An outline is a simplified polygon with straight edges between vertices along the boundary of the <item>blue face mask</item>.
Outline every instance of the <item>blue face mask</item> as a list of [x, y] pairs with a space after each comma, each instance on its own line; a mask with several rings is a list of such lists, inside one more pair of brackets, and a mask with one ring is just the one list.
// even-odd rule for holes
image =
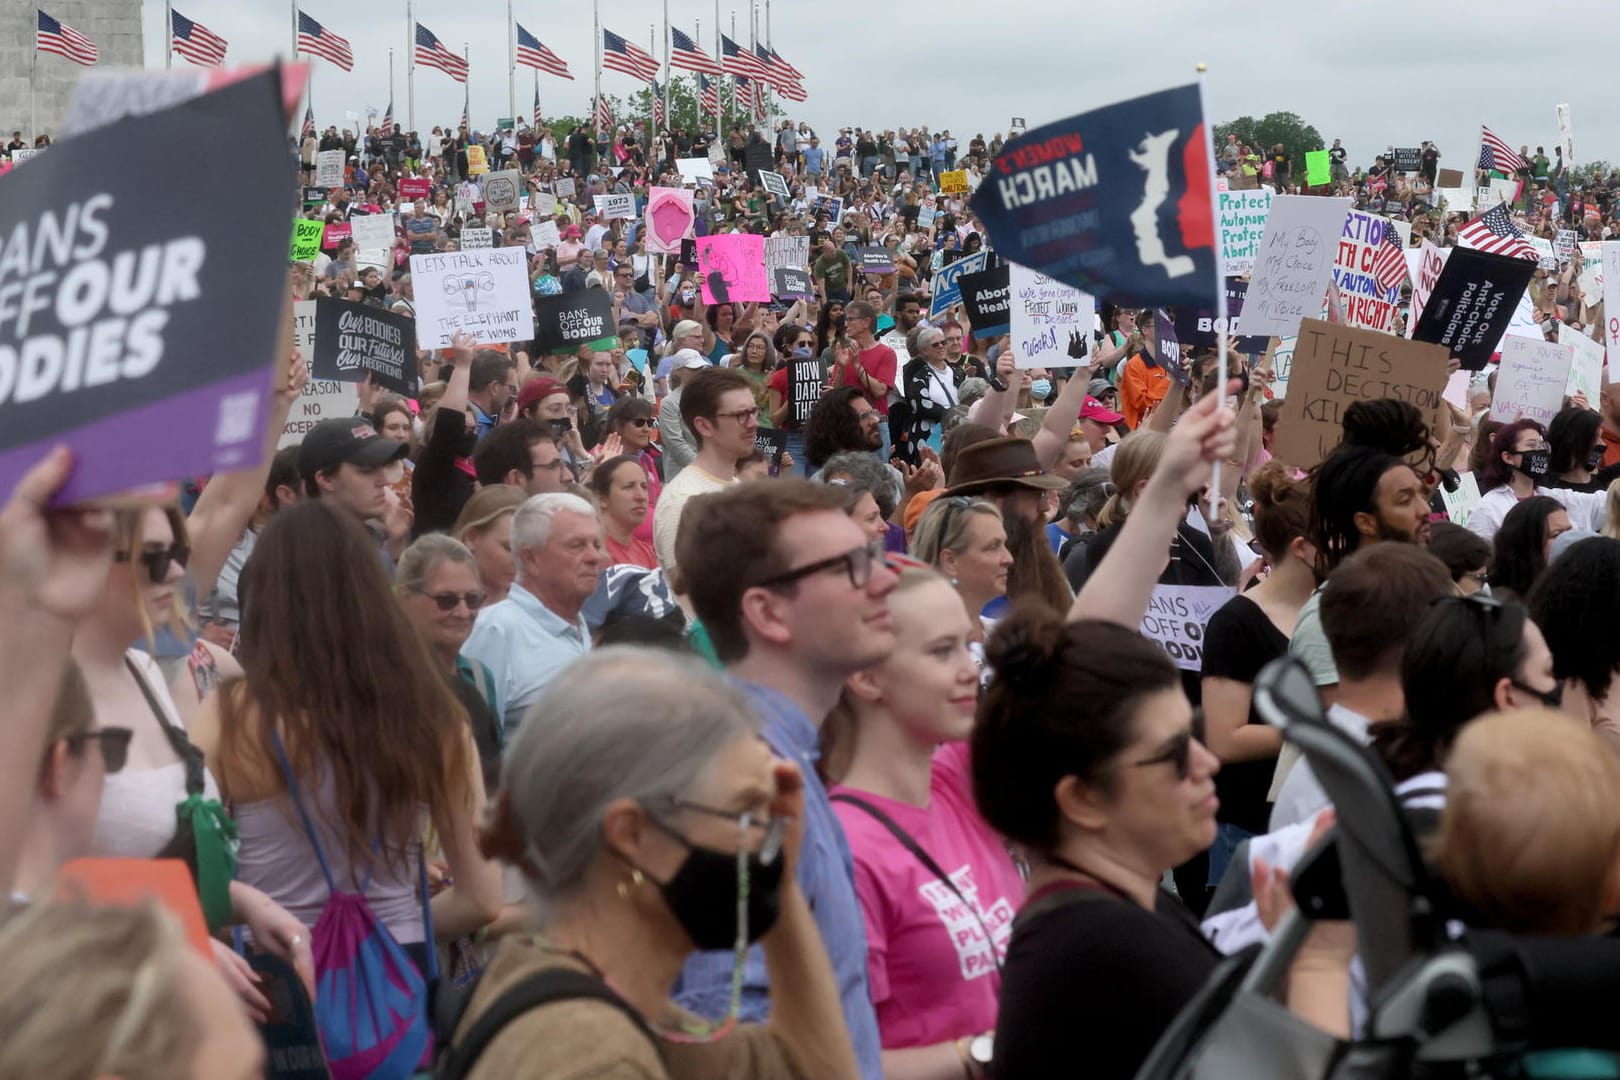
[[1044, 400], [1051, 394], [1052, 388], [1052, 384], [1050, 380], [1044, 379], [1037, 379], [1032, 382], [1031, 387], [1031, 391], [1032, 397], [1038, 400]]

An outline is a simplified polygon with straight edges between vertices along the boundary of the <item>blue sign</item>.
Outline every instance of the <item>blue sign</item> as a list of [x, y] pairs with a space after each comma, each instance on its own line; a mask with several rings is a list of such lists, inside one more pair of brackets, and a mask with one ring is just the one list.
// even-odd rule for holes
[[1199, 87], [1188, 85], [1116, 104], [1035, 129], [1006, 143], [970, 202], [973, 210], [988, 228], [995, 249], [1004, 258], [1031, 267], [1110, 303], [1141, 307], [1213, 305], [1220, 284], [1212, 218], [1212, 177]]
[[961, 301], [960, 277], [986, 269], [989, 251], [981, 251], [943, 267], [933, 278], [929, 318], [937, 318]]

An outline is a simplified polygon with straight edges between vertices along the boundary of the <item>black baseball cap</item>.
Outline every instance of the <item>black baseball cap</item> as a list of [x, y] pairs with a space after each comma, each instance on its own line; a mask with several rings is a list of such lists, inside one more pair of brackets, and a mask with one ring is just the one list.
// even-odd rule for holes
[[328, 471], [346, 463], [367, 467], [381, 466], [403, 458], [410, 451], [407, 443], [382, 437], [363, 416], [324, 419], [313, 426], [302, 440], [298, 457], [298, 466], [301, 477], [307, 481], [318, 473]]

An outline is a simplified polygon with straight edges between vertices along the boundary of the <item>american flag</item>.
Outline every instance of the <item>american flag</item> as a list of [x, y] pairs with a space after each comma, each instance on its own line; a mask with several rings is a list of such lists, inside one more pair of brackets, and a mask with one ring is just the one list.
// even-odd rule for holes
[[603, 66], [633, 76], [642, 81], [649, 81], [658, 73], [659, 64], [649, 53], [620, 36], [603, 28]]
[[610, 131], [613, 126], [613, 118], [609, 104], [605, 96], [599, 96], [594, 111], [597, 129], [604, 131]]
[[309, 53], [328, 60], [347, 72], [352, 70], [354, 61], [352, 51], [348, 40], [324, 28], [321, 23], [298, 10], [297, 22], [296, 51]]
[[570, 72], [566, 63], [520, 24], [516, 24], [516, 64], [532, 67], [570, 80], [574, 78]]
[[1387, 220], [1384, 224], [1383, 239], [1374, 258], [1372, 272], [1380, 287], [1386, 290], [1397, 288], [1408, 278], [1408, 266], [1398, 231]]
[[755, 45], [755, 52], [766, 70], [766, 81], [787, 99], [797, 102], [805, 101], [807, 96], [801, 84], [802, 77], [785, 65], [774, 52], [763, 45]]
[[464, 106], [459, 125], [460, 129], [470, 131], [470, 86], [464, 90]]
[[1528, 168], [1528, 162], [1520, 155], [1515, 152], [1487, 126], [1482, 125], [1481, 148], [1477, 168], [1495, 171], [1511, 176], [1519, 169]]
[[171, 10], [172, 50], [196, 65], [208, 67], [218, 66], [224, 61], [227, 50], [227, 41], [201, 25], [185, 17], [178, 12]]
[[706, 75], [699, 75], [699, 105], [700, 113], [719, 115], [718, 91], [715, 82], [711, 81]]
[[36, 49], [62, 56], [76, 63], [87, 66], [94, 65], [98, 59], [98, 49], [89, 39], [70, 27], [49, 16], [41, 10], [37, 10], [37, 32]]
[[670, 28], [672, 48], [670, 62], [672, 68], [678, 68], [704, 74], [720, 75], [724, 72], [720, 65], [703, 51], [690, 37], [680, 30]]
[[468, 78], [468, 62], [462, 57], [448, 50], [434, 34], [418, 22], [415, 26], [415, 57], [416, 63], [435, 68], [449, 75], [456, 81], [466, 83]]
[[308, 137], [316, 133], [316, 126], [313, 117], [312, 106], [306, 107], [306, 112], [300, 132], [300, 140]]
[[386, 134], [391, 134], [394, 124], [392, 99], [390, 98], [386, 109], [384, 112], [381, 123], [382, 130]]
[[803, 74], [783, 58], [773, 48], [769, 49], [773, 65], [783, 74], [794, 81], [803, 81]]
[[1464, 246], [1491, 253], [1533, 260], [1539, 260], [1539, 254], [1511, 222], [1505, 205], [1500, 204], [1462, 226], [1458, 232], [1459, 241]]
[[533, 126], [538, 130], [542, 125], [542, 111], [538, 85], [536, 85], [534, 97], [533, 118]]
[[765, 67], [749, 48], [739, 46], [728, 37], [722, 35], [722, 54], [721, 63], [724, 70], [734, 75], [749, 78], [766, 78], [768, 74]]
[[652, 106], [653, 119], [655, 127], [663, 127], [665, 122], [665, 110], [663, 90], [655, 79], [651, 84]]
[[736, 76], [735, 81], [740, 99], [740, 104], [751, 113], [756, 122], [763, 123], [767, 117], [765, 102], [765, 87], [763, 81], [742, 76]]

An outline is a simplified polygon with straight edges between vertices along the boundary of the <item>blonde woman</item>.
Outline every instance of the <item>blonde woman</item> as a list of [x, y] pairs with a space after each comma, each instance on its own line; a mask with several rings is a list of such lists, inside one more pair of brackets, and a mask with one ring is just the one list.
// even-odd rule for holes
[[911, 554], [939, 571], [956, 590], [970, 618], [969, 649], [982, 667], [984, 637], [992, 624], [979, 614], [987, 604], [1005, 594], [1013, 558], [1007, 546], [1006, 531], [999, 510], [988, 501], [964, 496], [945, 496], [934, 500], [923, 514], [913, 535]]
[[1620, 539], [1620, 479], [1616, 479], [1607, 487], [1606, 512], [1605, 520], [1602, 532], [1603, 536]]
[[516, 567], [511, 544], [512, 525], [515, 512], [527, 497], [522, 489], [510, 484], [495, 484], [480, 489], [464, 505], [451, 531], [451, 536], [466, 546], [475, 559], [487, 606], [505, 599], [515, 578]]

